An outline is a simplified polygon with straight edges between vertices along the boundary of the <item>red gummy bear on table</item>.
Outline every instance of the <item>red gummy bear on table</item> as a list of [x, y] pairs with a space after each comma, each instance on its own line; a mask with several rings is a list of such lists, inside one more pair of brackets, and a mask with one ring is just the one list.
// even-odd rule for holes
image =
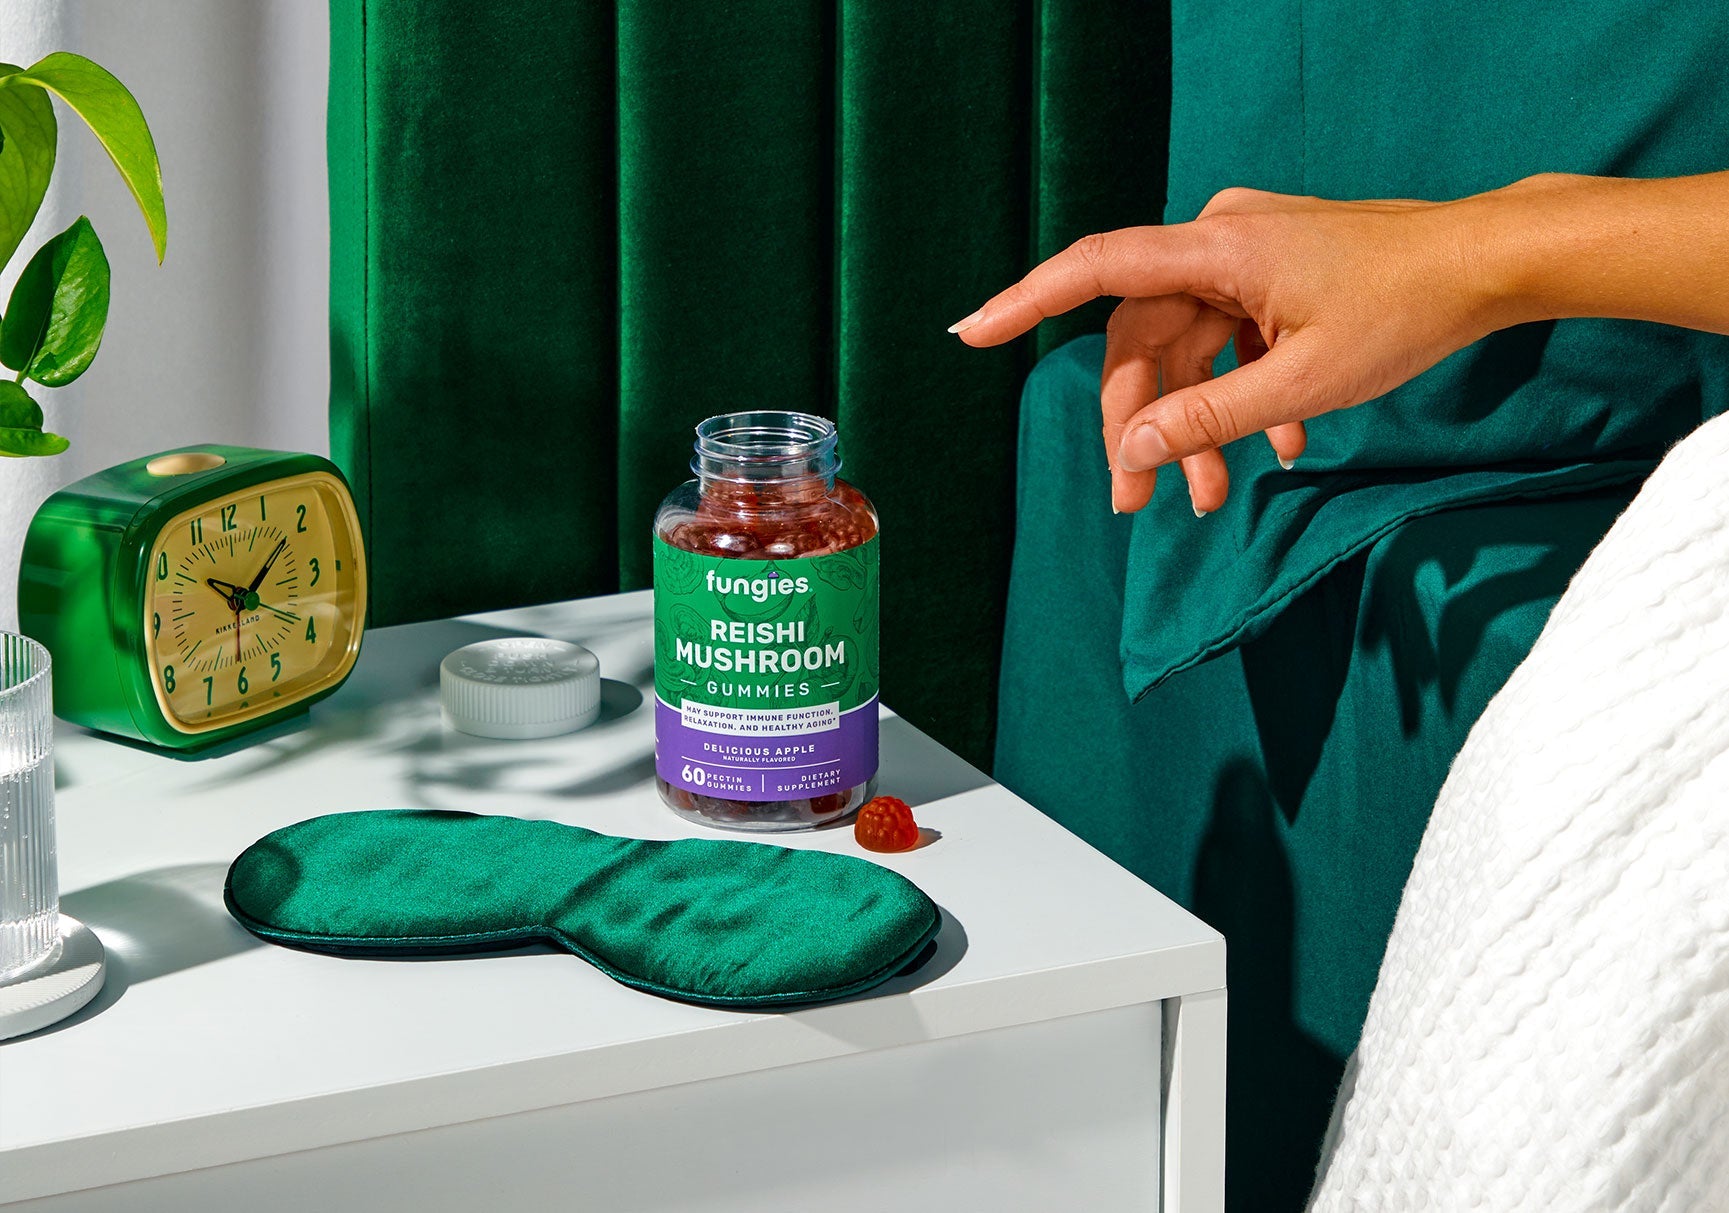
[[897, 852], [909, 850], [917, 846], [921, 835], [910, 808], [903, 800], [889, 796], [877, 796], [860, 809], [855, 825], [855, 839], [864, 849], [876, 852]]

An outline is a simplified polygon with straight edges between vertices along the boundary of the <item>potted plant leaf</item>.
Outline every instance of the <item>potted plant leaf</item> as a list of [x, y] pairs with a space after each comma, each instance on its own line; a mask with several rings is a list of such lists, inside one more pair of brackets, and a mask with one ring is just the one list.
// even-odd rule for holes
[[[9, 264], [40, 208], [56, 163], [58, 127], [51, 95], [82, 119], [106, 150], [143, 214], [160, 265], [166, 251], [166, 215], [159, 161], [152, 136], [137, 100], [113, 74], [83, 56], [57, 51], [26, 69], [0, 62], [0, 267]], [[43, 430], [43, 411], [25, 384], [54, 388], [71, 383], [89, 367], [100, 345], [109, 307], [110, 277], [106, 253], [88, 218], [82, 216], [29, 257], [0, 316], [0, 362], [13, 376], [0, 378], [0, 456], [58, 455], [69, 446], [66, 438]]]

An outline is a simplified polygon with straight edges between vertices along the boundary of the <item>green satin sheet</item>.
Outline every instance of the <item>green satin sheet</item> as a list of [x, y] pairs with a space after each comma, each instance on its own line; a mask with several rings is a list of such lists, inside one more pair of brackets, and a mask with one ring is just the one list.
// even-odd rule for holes
[[[1495, 502], [1410, 519], [1317, 579], [1253, 639], [1173, 676], [1133, 704], [1123, 695], [1119, 641], [1137, 522], [1110, 512], [1108, 471], [1095, 454], [1103, 338], [1081, 339], [1047, 357], [1029, 380], [1023, 403], [1019, 527], [1009, 605], [995, 774], [1003, 783], [1224, 933], [1230, 991], [1227, 1208], [1261, 1213], [1302, 1209], [1345, 1058], [1355, 1047], [1402, 891], [1439, 788], [1471, 725], [1531, 647], [1569, 578], [1639, 486], [1632, 483], [1538, 501]], [[1215, 520], [1185, 513], [1170, 525], [1203, 535]]]
[[[1232, 490], [1225, 508], [1195, 520], [1181, 475], [1164, 472], [1151, 506], [1131, 520], [1110, 517], [1097, 444], [1099, 346], [1076, 345], [1048, 358], [1030, 381], [1024, 402], [1019, 523], [1003, 667], [997, 777], [1226, 933], [1231, 984], [1228, 1209], [1272, 1213], [1303, 1208], [1342, 1061], [1355, 1046], [1401, 891], [1445, 772], [1483, 708], [1529, 649], [1569, 577], [1670, 444], [1729, 405], [1729, 338], [1634, 322], [1585, 319], [1522, 326], [1489, 336], [1374, 403], [1312, 420], [1307, 453], [1286, 472], [1258, 436], [1226, 448]], [[1546, 171], [1656, 177], [1729, 169], [1729, 6], [1689, 6], [1685, 16], [1640, 0], [1593, 0], [1558, 10], [1538, 0], [1484, 6], [1375, 0], [1175, 0], [1167, 221], [1192, 219], [1219, 189], [1236, 185], [1331, 198], [1455, 198]]]
[[372, 622], [386, 624], [646, 585], [650, 517], [657, 501], [688, 474], [692, 425], [711, 413], [758, 407], [805, 409], [838, 419], [847, 469], [882, 511], [884, 700], [976, 764], [988, 763], [1011, 535], [1016, 398], [1036, 354], [1104, 322], [1096, 307], [1009, 349], [970, 351], [943, 330], [1033, 263], [1089, 231], [1156, 220], [1164, 203], [1170, 11], [1138, 0], [953, 0], [935, 5], [851, 0], [689, 0], [617, 5], [590, 0], [331, 0], [332, 452], [356, 489], [373, 568]]
[[224, 895], [230, 911], [245, 928], [268, 941], [337, 954], [385, 956], [478, 951], [546, 940], [579, 956], [622, 984], [678, 1000], [731, 1009], [768, 1009], [828, 1001], [867, 991], [915, 963], [939, 931], [940, 913], [930, 898], [902, 876], [864, 859], [744, 841], [701, 839], [658, 841], [621, 838], [551, 822], [442, 811], [405, 809], [331, 814], [276, 830], [244, 851], [231, 866]]
[[[1333, 198], [1457, 198], [1546, 171], [1654, 178], [1729, 169], [1729, 78], [1721, 64], [1729, 38], [1729, 5], [1688, 6], [1686, 15], [1639, 0], [1593, 0], [1558, 11], [1544, 0], [1509, 0], [1491, 7], [1377, 0], [1175, 0], [1168, 222], [1193, 219], [1217, 190], [1236, 185]], [[1416, 516], [1483, 502], [1572, 494], [1640, 482], [1666, 449], [1703, 420], [1729, 409], [1729, 338], [1628, 321], [1577, 319], [1521, 326], [1492, 334], [1367, 407], [1328, 414], [1310, 423], [1308, 452], [1286, 473], [1259, 437], [1226, 448], [1233, 490], [1225, 507], [1195, 526], [1182, 476], [1169, 473], [1133, 528], [1122, 634], [1125, 685], [1132, 696], [1262, 633], [1320, 577]]]

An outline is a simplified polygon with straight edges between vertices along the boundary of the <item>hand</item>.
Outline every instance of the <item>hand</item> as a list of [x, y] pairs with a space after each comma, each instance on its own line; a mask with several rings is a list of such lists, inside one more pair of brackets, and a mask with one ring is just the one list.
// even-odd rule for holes
[[252, 580], [245, 593], [255, 594], [279, 555], [286, 548], [286, 538], [279, 538], [278, 542]]
[[255, 591], [216, 578], [206, 578], [206, 583], [222, 597], [230, 609], [239, 614], [249, 610], [263, 609], [271, 612], [288, 622], [298, 622], [301, 618], [298, 614], [261, 601]]
[[[1379, 396], [1492, 329], [1468, 265], [1471, 248], [1461, 204], [1405, 201], [1337, 202], [1235, 189], [1217, 195], [1194, 223], [1122, 230], [1086, 238], [1041, 265], [954, 328], [969, 346], [992, 346], [1099, 295], [1124, 296], [1108, 327], [1101, 397], [1114, 509], [1133, 512], [1147, 504], [1158, 466], [1181, 460], [1197, 515], [1218, 508], [1227, 497], [1228, 476], [1219, 445], [1262, 430], [1286, 466], [1305, 450], [1304, 419]], [[1234, 337], [1241, 367], [1214, 380], [1212, 360]]]
[[[1668, 179], [1620, 179], [1544, 173], [1459, 202], [1337, 202], [1233, 188], [1217, 195], [1194, 222], [1087, 236], [950, 329], [974, 347], [999, 344], [1099, 294], [1124, 297], [1109, 326], [1101, 396], [1115, 508], [1139, 510], [1152, 494], [1154, 468], [1181, 460], [1197, 514], [1222, 505], [1229, 485], [1219, 445], [1264, 430], [1282, 462], [1289, 464], [1305, 449], [1304, 420], [1381, 395], [1494, 329], [1530, 321], [1582, 316], [1625, 318], [1729, 334], [1729, 223], [1729, 171]], [[1211, 360], [1234, 336], [1240, 368], [1213, 380]]]

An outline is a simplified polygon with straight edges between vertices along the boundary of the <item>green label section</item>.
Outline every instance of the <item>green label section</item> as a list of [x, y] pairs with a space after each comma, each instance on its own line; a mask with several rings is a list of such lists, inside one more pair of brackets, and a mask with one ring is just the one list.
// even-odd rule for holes
[[675, 710], [688, 702], [722, 707], [780, 709], [836, 704], [841, 713], [872, 700], [879, 688], [878, 620], [879, 580], [878, 539], [829, 555], [778, 560], [739, 559], [686, 552], [654, 539], [655, 676], [658, 697]]

